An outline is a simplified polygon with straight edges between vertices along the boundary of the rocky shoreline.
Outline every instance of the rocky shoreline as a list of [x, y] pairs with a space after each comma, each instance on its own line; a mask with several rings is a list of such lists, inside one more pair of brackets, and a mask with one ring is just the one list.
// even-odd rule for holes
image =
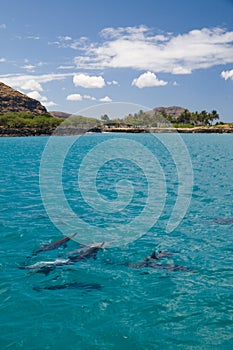
[[47, 129], [49, 128], [41, 129], [28, 129], [4, 128], [0, 128], [0, 137], [18, 137], [37, 136], [49, 136], [53, 134], [54, 129]]
[[39, 136], [67, 136], [78, 135], [83, 134], [87, 132], [95, 132], [99, 133], [103, 132], [120, 133], [172, 133], [176, 132], [181, 133], [217, 133], [221, 134], [226, 133], [233, 133], [233, 125], [222, 125], [220, 126], [201, 127], [185, 128], [174, 128], [170, 127], [158, 128], [147, 128], [119, 127], [107, 127], [101, 126], [89, 128], [78, 128], [74, 127], [70, 128], [52, 128], [32, 129], [27, 128], [23, 129], [15, 128], [0, 128], [0, 137], [16, 137]]
[[233, 133], [233, 125], [231, 126], [223, 126], [219, 127], [215, 126], [205, 127], [182, 128], [165, 127], [163, 128], [112, 128], [104, 129], [104, 132], [118, 132], [139, 133], [172, 133], [176, 132], [181, 133]]

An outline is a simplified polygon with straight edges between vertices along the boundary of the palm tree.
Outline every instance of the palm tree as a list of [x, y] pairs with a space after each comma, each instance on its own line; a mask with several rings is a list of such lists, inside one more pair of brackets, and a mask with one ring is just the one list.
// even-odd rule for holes
[[212, 122], [215, 120], [219, 120], [219, 115], [216, 110], [214, 110], [210, 113], [209, 114], [209, 122], [212, 126]]
[[207, 114], [206, 110], [203, 110], [199, 115], [198, 120], [201, 124], [202, 125], [208, 125], [208, 112]]

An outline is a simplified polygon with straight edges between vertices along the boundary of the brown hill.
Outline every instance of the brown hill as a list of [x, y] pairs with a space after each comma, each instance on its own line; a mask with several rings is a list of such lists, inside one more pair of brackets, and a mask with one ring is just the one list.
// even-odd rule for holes
[[48, 113], [45, 107], [38, 101], [29, 97], [26, 95], [0, 82], [0, 113], [15, 112], [30, 112], [37, 115], [41, 114], [45, 114]]
[[186, 109], [178, 106], [172, 106], [170, 107], [157, 107], [150, 111], [148, 112], [152, 114], [156, 113], [160, 113], [164, 112], [168, 115], [172, 116], [174, 118], [178, 118], [185, 110]]
[[53, 116], [57, 118], [68, 118], [73, 115], [65, 112], [57, 111], [50, 111], [49, 113]]

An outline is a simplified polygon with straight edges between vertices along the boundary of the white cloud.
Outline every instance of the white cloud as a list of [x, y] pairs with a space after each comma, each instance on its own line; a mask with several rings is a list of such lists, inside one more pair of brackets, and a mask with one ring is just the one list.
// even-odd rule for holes
[[93, 100], [93, 101], [97, 99], [96, 98], [92, 96], [88, 95], [83, 95], [83, 97], [84, 99]]
[[58, 39], [62, 41], [70, 41], [73, 39], [69, 36], [59, 36]]
[[71, 94], [69, 95], [68, 95], [66, 99], [69, 101], [82, 101], [82, 96], [79, 94]]
[[55, 45], [60, 48], [71, 48], [75, 50], [77, 50], [82, 49], [83, 45], [84, 45], [88, 42], [89, 42], [88, 38], [84, 37], [80, 37], [79, 39], [72, 39], [72, 37], [68, 36], [59, 36], [56, 41], [52, 41], [48, 42], [48, 45]]
[[23, 65], [25, 66], [21, 66], [21, 68], [31, 71], [34, 71], [36, 67], [35, 65], [27, 64]]
[[52, 41], [54, 42], [49, 41], [48, 44], [49, 45], [57, 45], [59, 47], [63, 47], [61, 46], [59, 41]]
[[232, 70], [224, 71], [221, 72], [221, 77], [225, 79], [225, 80], [232, 79], [233, 81], [233, 68]]
[[78, 39], [74, 39], [74, 40], [69, 36], [59, 36], [57, 39], [57, 41], [49, 42], [47, 43], [50, 45], [55, 45], [59, 47], [60, 48], [71, 48], [75, 50], [82, 49], [83, 45], [84, 45], [88, 42], [89, 42], [88, 38], [83, 36]]
[[139, 70], [148, 70], [152, 72], [163, 72], [175, 74], [189, 74], [194, 70], [207, 68], [222, 64], [233, 63], [233, 31], [227, 31], [221, 28], [206, 28], [198, 29], [176, 35], [169, 33], [157, 34], [153, 34], [152, 29], [144, 26], [138, 27], [114, 28], [106, 28], [101, 33], [101, 41], [96, 43], [88, 43], [88, 41], [79, 41], [79, 45], [74, 48], [73, 41], [69, 46], [81, 51], [80, 55], [75, 57], [74, 61], [78, 68], [86, 69], [123, 68], [131, 68]]
[[107, 81], [107, 84], [110, 85], [119, 85], [119, 83], [115, 80], [111, 80], [113, 81]]
[[63, 70], [70, 69], [74, 69], [75, 67], [76, 66], [68, 65], [70, 66], [61, 65], [57, 68]]
[[0, 58], [0, 63], [6, 62], [6, 59], [4, 58]]
[[17, 89], [24, 90], [30, 90], [43, 91], [42, 85], [41, 84], [50, 82], [56, 80], [63, 80], [74, 75], [74, 73], [59, 74], [51, 73], [53, 74], [35, 75], [28, 75], [12, 74], [0, 75], [0, 80], [4, 83], [8, 85]]
[[82, 101], [84, 99], [95, 101], [96, 99], [95, 97], [88, 95], [72, 94], [70, 95], [68, 95], [66, 99], [70, 101]]
[[57, 105], [55, 102], [51, 101], [46, 101], [48, 102], [43, 102], [43, 105], [47, 108], [52, 107]]
[[17, 83], [13, 84], [15, 83], [11, 84], [14, 86], [17, 86], [17, 84], [20, 89], [25, 90], [32, 90], [43, 91], [43, 89], [40, 83], [34, 79], [28, 79], [30, 80], [26, 80], [18, 81], [18, 84]]
[[45, 63], [40, 61], [34, 64], [31, 64], [27, 58], [25, 58], [24, 61], [25, 64], [19, 68], [21, 68], [24, 69], [30, 72], [31, 73], [36, 71], [34, 70], [38, 67], [41, 67], [47, 64]]
[[104, 102], [111, 102], [112, 100], [110, 97], [106, 96], [104, 97], [99, 99], [99, 101]]
[[167, 82], [162, 80], [159, 80], [154, 73], [153, 73], [149, 71], [147, 72], [142, 74], [137, 78], [133, 80], [132, 85], [137, 87], [139, 88], [150, 87], [154, 87], [163, 86], [167, 85]]
[[105, 86], [105, 82], [103, 77], [101, 76], [91, 76], [81, 73], [80, 74], [76, 74], [73, 78], [73, 82], [75, 86], [80, 86], [84, 88], [102, 88]]
[[179, 75], [178, 74], [186, 75], [184, 74], [190, 74], [192, 73], [192, 69], [191, 68], [187, 68], [179, 66], [178, 66], [174, 68], [173, 68], [171, 73]]
[[103, 29], [100, 33], [101, 36], [106, 39], [110, 39], [114, 38], [119, 39], [128, 39], [129, 35], [131, 39], [136, 40], [140, 40], [144, 38], [144, 34], [148, 31], [148, 28], [146, 26], [142, 25], [141, 26], [131, 27], [122, 27], [114, 28], [110, 27]]
[[32, 36], [28, 36], [25, 38], [32, 40], [40, 40], [40, 37], [37, 35], [30, 35]]
[[39, 100], [42, 102], [44, 102], [48, 100], [45, 96], [43, 96], [37, 91], [33, 91], [28, 93], [27, 92], [27, 96], [29, 96], [29, 97], [34, 99]]
[[25, 36], [17, 35], [16, 34], [15, 39], [20, 40], [40, 40], [40, 37], [37, 35], [31, 35]]
[[0, 29], [6, 29], [6, 24], [0, 24]]
[[42, 96], [38, 91], [33, 91], [27, 94], [27, 96], [29, 96], [31, 98], [35, 99], [39, 101], [46, 107], [51, 107], [57, 105], [56, 103], [52, 101], [48, 101], [47, 97], [46, 96]]

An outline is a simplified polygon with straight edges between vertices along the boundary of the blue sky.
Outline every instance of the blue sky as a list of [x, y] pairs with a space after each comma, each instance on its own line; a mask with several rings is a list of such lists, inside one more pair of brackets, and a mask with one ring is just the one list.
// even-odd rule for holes
[[194, 1], [180, 0], [108, 1], [46, 0], [35, 1], [23, 0], [9, 0], [1, 2], [0, 23], [0, 81], [5, 83], [39, 100], [50, 110], [57, 110], [73, 113], [100, 103], [108, 105], [109, 102], [122, 102], [143, 105], [149, 108], [176, 105], [196, 111], [217, 109], [223, 121], [233, 121], [233, 0], [198, 0]]

